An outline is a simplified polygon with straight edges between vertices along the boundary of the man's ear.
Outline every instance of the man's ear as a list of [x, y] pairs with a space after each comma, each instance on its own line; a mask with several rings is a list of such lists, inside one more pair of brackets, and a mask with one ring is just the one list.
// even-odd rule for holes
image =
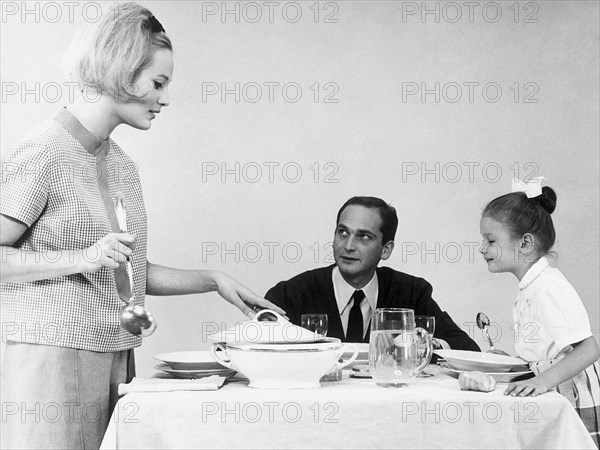
[[381, 255], [381, 260], [386, 260], [391, 256], [394, 246], [394, 241], [390, 240], [384, 246]]
[[535, 251], [535, 239], [533, 235], [528, 233], [527, 233], [525, 234], [524, 234], [520, 241], [519, 247], [519, 251], [521, 254], [528, 255]]

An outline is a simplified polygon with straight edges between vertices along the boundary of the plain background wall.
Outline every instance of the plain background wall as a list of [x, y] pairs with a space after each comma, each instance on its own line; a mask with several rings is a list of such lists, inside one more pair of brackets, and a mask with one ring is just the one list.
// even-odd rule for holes
[[[427, 9], [436, 13], [422, 15], [422, 2], [318, 2], [279, 2], [270, 21], [268, 4], [227, 2], [226, 8], [240, 13], [221, 16], [221, 2], [144, 2], [164, 25], [175, 46], [175, 72], [170, 102], [146, 133], [122, 126], [112, 136], [140, 166], [149, 218], [149, 260], [175, 267], [224, 270], [261, 294], [278, 281], [329, 262], [337, 209], [351, 195], [376, 195], [396, 206], [400, 220], [394, 253], [387, 265], [425, 278], [434, 285], [434, 298], [486, 350], [481, 333], [473, 329], [476, 312], [485, 311], [494, 323], [493, 334], [498, 347], [514, 354], [511, 308], [518, 291], [518, 281], [510, 274], [491, 275], [477, 251], [480, 213], [486, 202], [509, 191], [511, 177], [545, 176], [559, 196], [555, 215], [557, 264], [578, 291], [588, 311], [595, 336], [599, 335], [599, 94], [598, 2], [476, 2], [471, 16], [465, 3], [426, 2]], [[97, 4], [76, 3], [71, 12], [66, 4], [26, 3], [31, 12], [23, 16], [22, 2], [2, 2], [2, 151], [3, 155], [35, 125], [71, 101], [60, 59], [73, 33], [95, 19]], [[242, 313], [213, 294], [147, 299], [147, 305], [159, 322], [158, 330], [136, 353], [139, 374], [149, 376], [156, 362], [151, 357], [160, 352], [209, 348], [207, 333], [244, 320]], [[221, 98], [221, 87], [235, 91], [235, 83], [240, 83], [239, 103], [232, 92]], [[431, 90], [425, 97], [409, 94], [413, 88]], [[259, 85], [263, 96], [254, 103]]]

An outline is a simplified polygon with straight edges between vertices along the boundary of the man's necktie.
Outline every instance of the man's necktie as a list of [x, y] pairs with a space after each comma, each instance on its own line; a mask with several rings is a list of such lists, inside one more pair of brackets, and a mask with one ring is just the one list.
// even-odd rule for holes
[[361, 303], [365, 296], [362, 290], [356, 290], [352, 297], [354, 303], [350, 311], [346, 336], [346, 342], [363, 342], [363, 317], [361, 309]]

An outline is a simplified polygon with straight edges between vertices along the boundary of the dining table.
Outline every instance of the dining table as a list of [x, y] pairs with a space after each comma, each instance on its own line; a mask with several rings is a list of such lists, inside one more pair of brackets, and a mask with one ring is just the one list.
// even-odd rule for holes
[[219, 389], [208, 391], [131, 392], [120, 398], [114, 410], [101, 449], [166, 449], [225, 448], [229, 449], [342, 448], [404, 448], [408, 449], [451, 448], [469, 449], [496, 448], [592, 449], [596, 448], [582, 421], [566, 398], [554, 391], [535, 397], [515, 397], [503, 395], [508, 384], [499, 382], [492, 392], [460, 390], [457, 378], [439, 366], [432, 364], [425, 369], [433, 376], [424, 378], [416, 377], [408, 386], [400, 388], [379, 387], [371, 378], [354, 378], [349, 370], [344, 370], [341, 381], [321, 383], [320, 387], [308, 389], [250, 389], [247, 380], [238, 375], [231, 378]]

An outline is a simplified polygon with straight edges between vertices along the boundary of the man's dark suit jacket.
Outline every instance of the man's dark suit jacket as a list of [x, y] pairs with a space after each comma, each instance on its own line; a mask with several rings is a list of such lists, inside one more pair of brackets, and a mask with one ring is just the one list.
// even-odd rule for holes
[[[432, 298], [432, 286], [425, 280], [385, 267], [377, 267], [378, 288], [377, 308], [406, 308], [413, 309], [416, 315], [430, 315], [435, 317], [436, 322], [435, 337], [445, 340], [454, 349], [480, 351], [478, 345], [463, 331], [455, 324], [447, 313], [441, 310], [437, 304]], [[280, 282], [268, 291], [265, 298], [283, 308], [293, 324], [300, 325], [302, 314], [313, 313], [327, 313], [329, 321], [328, 336], [338, 338], [345, 342], [345, 337], [339, 311], [335, 297], [332, 279], [332, 271], [335, 265], [308, 271], [298, 275], [287, 281]], [[369, 329], [365, 335], [364, 342], [369, 342]]]

